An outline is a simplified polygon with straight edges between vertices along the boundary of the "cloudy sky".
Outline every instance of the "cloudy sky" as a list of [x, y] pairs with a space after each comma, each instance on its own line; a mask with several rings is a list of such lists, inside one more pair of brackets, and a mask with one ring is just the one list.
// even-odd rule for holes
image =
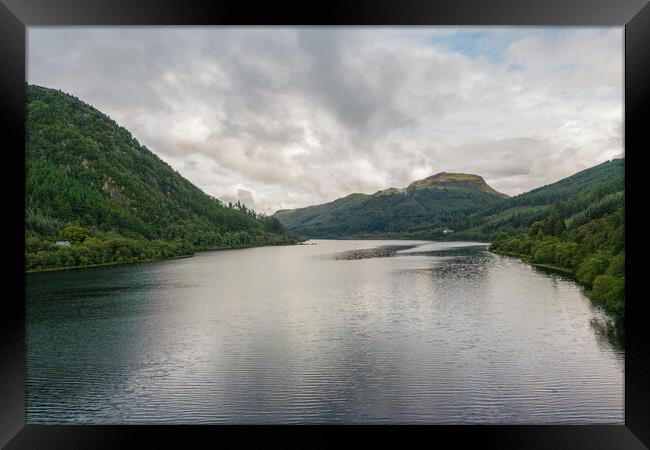
[[321, 203], [355, 192], [371, 193], [389, 187], [400, 187], [443, 170], [479, 174], [498, 191], [512, 195], [558, 180], [580, 170], [623, 155], [623, 28], [381, 27], [314, 27], [270, 28], [248, 27], [29, 27], [28, 32], [28, 82], [67, 91], [96, 107], [133, 133], [138, 140], [204, 191], [225, 201], [240, 200], [260, 213]]

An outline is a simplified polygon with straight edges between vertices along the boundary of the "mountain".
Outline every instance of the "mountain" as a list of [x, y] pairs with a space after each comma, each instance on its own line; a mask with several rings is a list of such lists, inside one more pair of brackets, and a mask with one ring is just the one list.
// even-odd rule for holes
[[475, 239], [492, 240], [498, 232], [515, 232], [526, 228], [534, 222], [545, 218], [553, 205], [557, 205], [563, 210], [565, 215], [579, 215], [586, 208], [607, 208], [623, 198], [624, 184], [624, 158], [611, 160], [587, 169], [554, 183], [537, 188], [525, 193], [506, 199], [501, 202], [476, 212], [460, 223], [455, 224], [454, 239]]
[[504, 198], [509, 198], [506, 194], [499, 193], [488, 185], [483, 178], [477, 175], [460, 173], [455, 173], [442, 172], [424, 179], [415, 181], [409, 185], [409, 188], [418, 189], [431, 187], [434, 188], [454, 188], [464, 190], [484, 192]]
[[280, 222], [296, 234], [314, 238], [370, 237], [391, 235], [404, 237], [423, 232], [429, 232], [434, 229], [441, 233], [446, 226], [457, 223], [470, 214], [501, 202], [507, 196], [494, 190], [478, 175], [442, 172], [427, 178], [413, 182], [406, 188], [390, 188], [371, 194], [355, 193], [328, 203], [291, 210], [280, 210], [273, 214]]
[[[200, 190], [136, 140], [129, 132], [100, 111], [74, 97], [52, 89], [27, 84], [26, 163], [26, 262], [29, 269], [98, 264], [185, 255], [201, 249], [289, 243], [296, 241], [276, 219], [259, 215], [240, 204], [231, 208]], [[71, 243], [56, 244], [57, 239]]]

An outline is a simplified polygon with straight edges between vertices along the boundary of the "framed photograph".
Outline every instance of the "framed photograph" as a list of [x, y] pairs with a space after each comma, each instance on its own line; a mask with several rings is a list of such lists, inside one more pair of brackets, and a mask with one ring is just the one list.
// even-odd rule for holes
[[7, 448], [120, 448], [236, 436], [243, 443], [262, 433], [306, 431], [308, 443], [333, 431], [361, 431], [383, 439], [400, 432], [500, 448], [571, 448], [642, 449], [650, 446], [650, 398], [646, 301], [640, 290], [643, 245], [642, 153], [648, 142], [650, 10], [647, 0], [519, 2], [338, 2], [319, 5], [252, 5], [230, 2], [27, 1], [1, 0], [2, 122], [8, 158], [4, 192], [10, 203], [6, 235], [11, 246], [2, 329], [2, 417], [0, 443]]

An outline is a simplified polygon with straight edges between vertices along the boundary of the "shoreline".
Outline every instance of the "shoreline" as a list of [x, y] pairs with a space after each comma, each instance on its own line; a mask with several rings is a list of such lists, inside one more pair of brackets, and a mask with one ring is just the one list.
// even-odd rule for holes
[[540, 263], [535, 263], [531, 261], [531, 256], [512, 252], [507, 252], [488, 249], [489, 252], [503, 256], [515, 257], [519, 259], [523, 262], [532, 266], [550, 270], [556, 272], [566, 275], [568, 275], [575, 278], [575, 275], [573, 271], [569, 269], [563, 267]]
[[345, 241], [347, 240], [352, 241], [358, 241], [375, 240], [384, 241], [388, 240], [393, 241], [421, 241], [445, 243], [464, 242], [474, 242], [481, 245], [491, 245], [491, 242], [485, 242], [478, 239], [463, 238], [455, 239], [423, 237], [399, 237], [383, 235], [377, 236], [360, 236], [332, 237], [312, 237], [306, 238], [304, 242], [311, 240], [322, 240]]
[[[114, 262], [76, 266], [69, 266], [38, 269], [25, 270], [25, 273], [38, 273], [89, 268], [103, 267], [132, 264], [148, 262], [154, 262], [195, 257], [198, 252], [208, 252], [245, 249], [276, 246], [295, 245], [307, 245], [303, 243], [311, 239], [290, 244], [280, 244], [258, 245], [235, 247], [217, 247], [197, 250], [193, 253], [188, 255], [181, 255], [161, 258]], [[532, 262], [530, 256], [511, 252], [506, 252], [488, 249], [489, 252], [503, 256], [515, 257], [531, 266], [549, 270], [574, 277], [576, 275], [570, 270], [562, 267]], [[324, 240], [387, 240], [386, 238], [372, 239], [362, 238], [328, 239], [320, 238]], [[394, 240], [417, 241], [426, 239], [410, 239], [406, 238], [398, 239], [393, 238], [388, 240]], [[490, 243], [480, 243], [483, 245], [490, 245]], [[452, 241], [437, 241], [440, 242], [454, 242]]]
[[36, 269], [26, 270], [25, 273], [37, 273], [58, 271], [79, 269], [123, 265], [147, 262], [152, 262], [169, 260], [176, 259], [189, 258], [194, 256], [194, 254], [189, 255], [185, 255], [173, 256], [164, 258], [148, 259], [139, 260], [131, 261], [124, 261], [104, 263], [76, 266], [52, 267], [54, 268]]
[[114, 262], [76, 266], [68, 266], [37, 269], [25, 270], [25, 274], [34, 273], [39, 273], [59, 271], [92, 268], [114, 266], [150, 262], [154, 262], [178, 259], [190, 258], [195, 256], [197, 252], [206, 252], [228, 250], [233, 250], [253, 248], [288, 245], [298, 245], [298, 243], [292, 244], [279, 244], [257, 245], [238, 247], [220, 247], [197, 250], [191, 254], [166, 257], [164, 258], [146, 259], [130, 261], [124, 261]]
[[613, 314], [591, 297], [589, 288], [577, 280], [574, 272], [565, 268], [546, 264], [534, 263], [530, 261], [530, 256], [515, 253], [492, 250], [487, 251], [498, 255], [516, 258], [528, 265], [552, 272], [560, 276], [565, 277], [581, 288], [593, 307], [598, 308], [606, 317], [608, 322], [601, 324], [602, 329], [610, 342], [618, 348], [624, 350], [624, 338], [620, 337], [624, 331], [620, 323]]

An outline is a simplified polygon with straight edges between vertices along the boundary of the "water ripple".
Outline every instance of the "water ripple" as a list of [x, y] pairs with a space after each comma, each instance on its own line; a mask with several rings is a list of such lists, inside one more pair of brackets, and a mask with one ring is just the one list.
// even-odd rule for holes
[[595, 325], [602, 316], [572, 281], [536, 270], [515, 260], [486, 253], [484, 247], [461, 242], [462, 249], [428, 242], [318, 241], [318, 245], [268, 248], [206, 253], [202, 257], [131, 266], [29, 275], [27, 286], [27, 423], [99, 423], [103, 424], [192, 423], [332, 423], [547, 424], [624, 423], [623, 353], [607, 344]]

